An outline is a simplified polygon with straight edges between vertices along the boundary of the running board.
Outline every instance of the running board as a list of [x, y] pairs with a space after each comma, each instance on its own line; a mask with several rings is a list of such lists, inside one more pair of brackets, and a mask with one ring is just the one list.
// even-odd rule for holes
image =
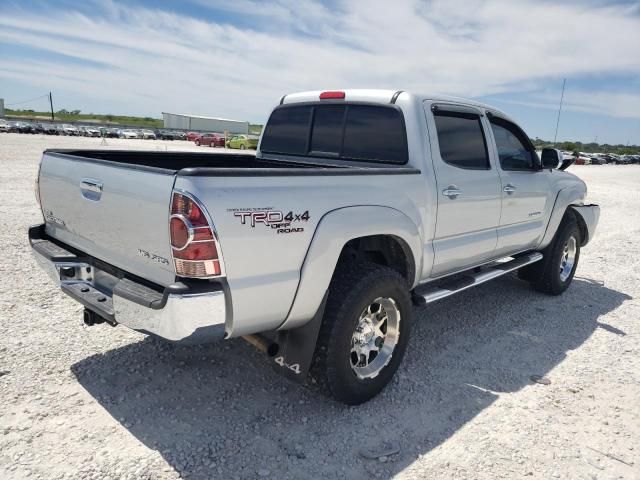
[[471, 271], [467, 274], [449, 281], [443, 280], [437, 287], [432, 283], [416, 287], [413, 291], [413, 302], [418, 305], [427, 304], [445, 298], [481, 284], [538, 261], [544, 257], [539, 251], [518, 256], [510, 261], [494, 264], [477, 272]]

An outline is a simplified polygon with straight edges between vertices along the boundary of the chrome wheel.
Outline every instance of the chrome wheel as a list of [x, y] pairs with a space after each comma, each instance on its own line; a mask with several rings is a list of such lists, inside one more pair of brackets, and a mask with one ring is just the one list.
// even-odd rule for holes
[[350, 356], [351, 367], [358, 378], [363, 379], [376, 377], [390, 361], [399, 339], [401, 315], [396, 302], [391, 298], [379, 297], [372, 302], [361, 314], [352, 336]]
[[569, 277], [573, 269], [575, 263], [577, 248], [577, 242], [575, 237], [571, 236], [564, 245], [560, 265], [560, 280], [564, 283]]

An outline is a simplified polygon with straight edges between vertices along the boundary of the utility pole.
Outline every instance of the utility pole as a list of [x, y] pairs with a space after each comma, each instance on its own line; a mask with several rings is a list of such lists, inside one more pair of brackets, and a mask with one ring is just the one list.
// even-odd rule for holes
[[51, 120], [53, 121], [55, 120], [53, 107], [52, 100], [52, 94], [53, 93], [49, 92], [49, 96], [51, 112]]
[[557, 122], [556, 127], [554, 138], [554, 148], [556, 145], [557, 136], [558, 130], [560, 117], [563, 100], [564, 92], [565, 91], [566, 77], [563, 81], [561, 97], [559, 107], [557, 118]]

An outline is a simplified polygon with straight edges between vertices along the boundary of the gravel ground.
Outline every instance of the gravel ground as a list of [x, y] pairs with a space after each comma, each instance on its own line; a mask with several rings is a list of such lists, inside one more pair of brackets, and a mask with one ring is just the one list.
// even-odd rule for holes
[[[83, 326], [80, 306], [54, 288], [30, 256], [26, 228], [42, 220], [32, 190], [40, 154], [45, 147], [99, 147], [100, 139], [1, 134], [0, 141], [0, 329], [0, 478], [172, 479], [237, 478], [509, 478], [640, 479], [640, 324], [640, 260], [638, 240], [640, 233], [640, 166], [575, 166], [570, 169], [589, 183], [589, 199], [602, 205], [602, 216], [597, 237], [584, 251], [573, 286], [561, 297], [548, 297], [537, 293], [511, 275], [416, 311], [416, 322], [407, 356], [392, 384], [379, 397], [360, 407], [345, 407], [280, 378], [255, 349], [240, 339], [203, 347], [178, 347], [153, 341], [123, 327]], [[109, 148], [166, 148], [212, 151], [183, 142], [108, 140]], [[532, 374], [547, 377], [548, 386], [530, 381]]]

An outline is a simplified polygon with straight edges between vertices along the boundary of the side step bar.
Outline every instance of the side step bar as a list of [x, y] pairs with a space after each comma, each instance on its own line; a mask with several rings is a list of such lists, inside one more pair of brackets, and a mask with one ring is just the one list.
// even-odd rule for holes
[[470, 271], [470, 273], [454, 279], [447, 282], [446, 279], [436, 286], [432, 283], [416, 287], [413, 291], [413, 302], [418, 305], [427, 304], [455, 294], [501, 276], [518, 269], [541, 260], [544, 256], [538, 252], [533, 252], [527, 254], [521, 255], [509, 261], [495, 264], [477, 272]]

